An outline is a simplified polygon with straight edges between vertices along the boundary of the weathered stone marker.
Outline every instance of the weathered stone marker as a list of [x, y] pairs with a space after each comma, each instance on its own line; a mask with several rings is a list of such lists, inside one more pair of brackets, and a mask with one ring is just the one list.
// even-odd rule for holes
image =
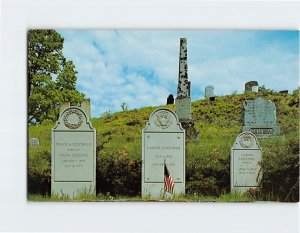
[[73, 198], [83, 193], [93, 195], [97, 194], [96, 193], [96, 130], [92, 126], [86, 112], [82, 109], [89, 109], [89, 102], [81, 102], [81, 108], [72, 105], [71, 107], [69, 103], [61, 105], [59, 118], [55, 126], [52, 130], [52, 142], [51, 165], [51, 194], [60, 196], [65, 195]]
[[175, 106], [176, 110], [175, 110], [179, 120], [182, 126], [186, 131], [186, 140], [194, 140], [198, 138], [199, 132], [195, 129], [194, 125], [194, 121], [192, 120], [191, 107], [191, 101], [190, 94], [191, 84], [188, 80], [188, 76], [187, 55], [187, 43], [186, 38], [180, 38], [180, 44], [179, 67], [179, 72], [178, 81], [177, 96], [175, 100]]
[[245, 84], [245, 93], [252, 92], [258, 92], [258, 82], [256, 81], [250, 81], [246, 83]]
[[259, 183], [262, 176], [262, 172], [259, 163], [262, 159], [262, 151], [258, 141], [253, 133], [249, 132], [244, 132], [239, 134], [236, 139], [234, 144], [231, 150], [231, 192], [245, 192], [251, 189], [255, 189], [255, 190], [259, 188]]
[[176, 107], [176, 113], [180, 121], [181, 120], [191, 120], [192, 118], [191, 112], [191, 108], [190, 89], [190, 83], [188, 80], [188, 76], [187, 55], [187, 43], [186, 38], [181, 38], [180, 41], [180, 46], [179, 65], [179, 69], [178, 84], [176, 102], [175, 101]]
[[37, 138], [29, 138], [29, 146], [32, 148], [38, 148], [39, 146], [39, 139]]
[[174, 98], [172, 94], [170, 94], [167, 99], [167, 105], [171, 105], [174, 104]]
[[259, 137], [266, 137], [278, 135], [280, 134], [280, 127], [276, 125], [276, 108], [274, 103], [261, 97], [259, 97], [254, 100], [247, 100], [243, 103], [244, 107], [244, 125], [242, 129], [243, 133], [244, 132], [250, 131]]
[[215, 97], [214, 96], [214, 87], [211, 85], [207, 86], [205, 88], [205, 98]]
[[278, 92], [281, 94], [288, 94], [288, 90], [283, 90]]
[[175, 183], [174, 190], [174, 194], [185, 194], [185, 131], [181, 126], [175, 113], [167, 108], [161, 108], [156, 110], [150, 115], [149, 120], [146, 126], [142, 131], [142, 197], [149, 196], [153, 198], [157, 198], [161, 197], [165, 194], [164, 189], [164, 161]]

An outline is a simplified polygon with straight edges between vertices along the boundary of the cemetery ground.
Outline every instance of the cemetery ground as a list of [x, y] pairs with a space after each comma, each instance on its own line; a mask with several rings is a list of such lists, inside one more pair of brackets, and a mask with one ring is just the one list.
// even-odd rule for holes
[[[299, 201], [299, 89], [292, 94], [282, 94], [267, 90], [258, 93], [236, 94], [218, 97], [213, 102], [206, 98], [192, 102], [192, 115], [195, 122], [195, 126], [200, 132], [199, 140], [186, 142], [186, 196], [176, 196], [172, 199], [165, 198], [164, 201], [219, 201], [223, 202], [240, 201], [270, 201], [293, 202]], [[101, 117], [91, 119], [93, 127], [97, 129], [96, 148], [97, 156], [96, 179], [96, 197], [91, 197], [83, 194], [74, 200], [64, 197], [50, 196], [51, 190], [51, 130], [55, 123], [47, 120], [38, 126], [29, 126], [28, 131], [29, 138], [38, 138], [40, 142], [39, 148], [28, 148], [28, 199], [34, 201], [153, 201], [149, 198], [141, 198], [141, 172], [142, 144], [141, 135], [149, 116], [158, 106], [132, 110], [126, 110], [112, 114], [108, 112], [103, 113]], [[245, 194], [234, 193], [230, 194], [230, 150], [241, 129], [243, 121], [243, 109], [242, 102], [247, 99], [253, 99], [260, 96], [275, 102], [277, 114], [277, 124], [282, 128], [279, 136], [271, 138], [259, 138], [259, 142], [263, 150], [263, 159], [261, 165], [263, 173], [259, 192], [252, 190]], [[175, 105], [168, 105], [164, 107], [174, 110]]]

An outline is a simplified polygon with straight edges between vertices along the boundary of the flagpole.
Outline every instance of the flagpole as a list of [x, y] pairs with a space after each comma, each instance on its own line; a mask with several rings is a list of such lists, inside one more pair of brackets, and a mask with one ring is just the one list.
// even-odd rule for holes
[[166, 191], [165, 186], [165, 172], [166, 160], [164, 155], [164, 162], [163, 171], [164, 183], [163, 187], [164, 191], [163, 198], [165, 198]]

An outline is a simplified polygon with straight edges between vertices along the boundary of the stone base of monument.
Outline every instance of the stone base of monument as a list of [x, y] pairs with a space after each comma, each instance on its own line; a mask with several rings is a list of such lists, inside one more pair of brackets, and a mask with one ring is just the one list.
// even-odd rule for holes
[[179, 120], [181, 121], [181, 119], [192, 119], [191, 110], [191, 99], [188, 97], [177, 97], [175, 100], [175, 107], [176, 111], [175, 111], [177, 115]]
[[190, 140], [188, 141], [194, 140], [198, 140], [199, 132], [195, 127], [194, 125], [194, 121], [192, 120], [181, 120], [180, 122], [182, 127], [185, 129], [186, 140]]
[[254, 134], [258, 137], [261, 138], [274, 136], [278, 136], [280, 133], [280, 126], [274, 126], [270, 127], [266, 126], [262, 127], [263, 126], [243, 126], [242, 128], [242, 132], [250, 132]]
[[169, 193], [164, 191], [164, 183], [147, 183], [143, 182], [142, 186], [142, 196], [143, 198], [148, 197], [155, 199], [166, 198], [174, 196], [185, 195], [185, 183], [178, 183], [176, 182], [174, 186], [174, 191], [173, 195], [169, 194]]
[[52, 186], [51, 195], [54, 196], [62, 197], [75, 198], [83, 194], [86, 195], [90, 195], [95, 196], [96, 194], [96, 188], [94, 183], [88, 182], [52, 182]]

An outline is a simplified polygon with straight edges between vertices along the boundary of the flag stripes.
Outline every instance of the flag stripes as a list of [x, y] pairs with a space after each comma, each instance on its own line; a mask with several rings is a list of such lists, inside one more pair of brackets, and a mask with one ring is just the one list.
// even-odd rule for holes
[[170, 193], [173, 194], [174, 190], [174, 185], [175, 187], [174, 181], [171, 175], [170, 174], [165, 162], [164, 163], [164, 189], [165, 191]]

